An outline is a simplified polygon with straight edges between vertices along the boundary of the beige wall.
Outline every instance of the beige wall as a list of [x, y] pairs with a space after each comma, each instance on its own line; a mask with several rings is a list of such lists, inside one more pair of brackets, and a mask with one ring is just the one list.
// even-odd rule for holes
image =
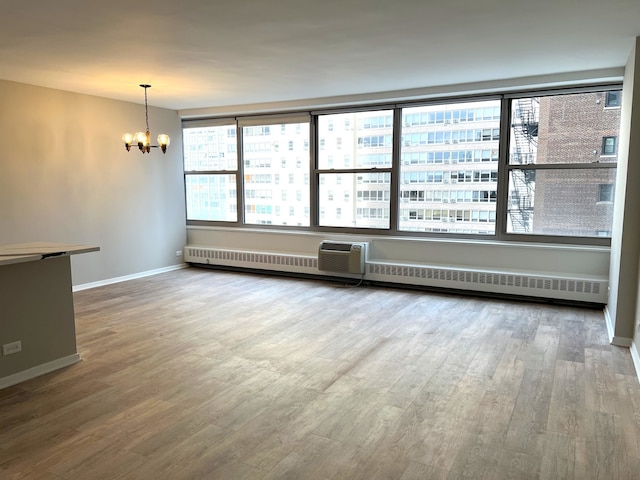
[[152, 136], [168, 132], [172, 141], [166, 156], [156, 149], [144, 156], [138, 151], [126, 152], [121, 141], [123, 132], [144, 130], [144, 105], [135, 104], [4, 81], [0, 81], [0, 142], [2, 146], [0, 161], [0, 244], [41, 241], [98, 245], [102, 251], [72, 258], [73, 285], [91, 283], [172, 266], [183, 261], [174, 254], [186, 243], [180, 121], [175, 111], [150, 107], [149, 118]]

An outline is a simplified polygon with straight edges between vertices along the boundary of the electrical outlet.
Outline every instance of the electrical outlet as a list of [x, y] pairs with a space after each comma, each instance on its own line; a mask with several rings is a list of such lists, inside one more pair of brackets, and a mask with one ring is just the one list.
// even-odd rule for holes
[[178, 257], [182, 256], [183, 252], [181, 250], [177, 250], [176, 253], [176, 257]]
[[21, 350], [21, 341], [16, 341], [14, 342], [2, 345], [2, 351], [4, 356], [20, 352]]

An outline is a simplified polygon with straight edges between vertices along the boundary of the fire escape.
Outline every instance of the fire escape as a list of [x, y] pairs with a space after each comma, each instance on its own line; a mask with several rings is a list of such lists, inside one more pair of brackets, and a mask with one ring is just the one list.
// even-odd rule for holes
[[[536, 163], [538, 136], [539, 110], [539, 98], [522, 98], [515, 100], [516, 106], [512, 116], [512, 140], [510, 161], [512, 165], [524, 165]], [[511, 232], [516, 233], [530, 233], [532, 229], [535, 188], [535, 170], [523, 169], [511, 169], [510, 174], [510, 190], [508, 210], [511, 226]]]

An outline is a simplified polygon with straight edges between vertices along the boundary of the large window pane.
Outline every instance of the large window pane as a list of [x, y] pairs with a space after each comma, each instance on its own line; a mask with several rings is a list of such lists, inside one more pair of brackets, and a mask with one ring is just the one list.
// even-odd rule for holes
[[384, 168], [390, 168], [392, 164], [393, 110], [377, 110], [373, 111], [320, 115], [318, 119], [318, 169], [323, 170], [335, 169]]
[[[619, 102], [611, 102], [611, 92], [589, 92], [585, 93], [516, 98], [512, 102], [509, 162], [509, 193], [507, 213], [507, 233], [590, 237], [611, 235], [613, 187], [615, 182], [620, 114]], [[615, 92], [614, 98], [619, 98], [619, 92]]]
[[510, 164], [515, 165], [537, 164], [604, 163], [617, 161], [617, 141], [620, 123], [620, 108], [607, 107], [608, 92], [590, 92], [575, 94], [564, 94], [536, 97], [515, 98], [512, 102], [510, 144]]
[[495, 234], [499, 131], [500, 123], [500, 101], [488, 101], [414, 107], [402, 109], [401, 150], [400, 154], [399, 231], [409, 231], [476, 234]]
[[237, 222], [236, 174], [215, 174], [199, 175], [186, 175], [185, 180], [187, 218], [191, 220], [208, 220]]
[[382, 172], [376, 173], [361, 173], [321, 174], [319, 190], [320, 207], [319, 224], [323, 226], [328, 226], [387, 229], [389, 225], [390, 212], [389, 208], [390, 198], [390, 174]]
[[390, 195], [393, 140], [393, 110], [366, 111], [323, 115], [318, 116], [318, 169], [319, 193], [318, 197], [319, 211], [319, 225], [326, 226], [390, 229]]
[[235, 124], [229, 125], [200, 127], [183, 129], [184, 167], [186, 171], [215, 171], [226, 170], [233, 171], [237, 170], [237, 148], [236, 129]]
[[615, 169], [546, 169], [530, 170], [514, 169], [510, 171], [507, 228], [508, 233], [594, 237], [599, 236], [610, 236], [612, 223], [615, 176]]
[[242, 158], [244, 169], [244, 192], [243, 196], [244, 212], [244, 224], [310, 226], [310, 185], [309, 122], [247, 126], [243, 127], [243, 145]]
[[183, 129], [183, 142], [185, 181], [185, 190], [187, 210], [187, 219], [193, 220], [237, 222], [237, 193], [236, 174], [238, 166], [237, 153], [237, 140], [235, 123], [222, 125], [190, 127]]

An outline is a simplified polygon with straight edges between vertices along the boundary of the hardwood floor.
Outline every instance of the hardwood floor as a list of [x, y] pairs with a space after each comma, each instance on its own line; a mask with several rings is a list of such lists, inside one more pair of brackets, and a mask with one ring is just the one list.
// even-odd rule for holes
[[640, 479], [640, 388], [628, 349], [609, 346], [602, 311], [569, 307], [481, 299], [375, 287], [347, 288], [325, 282], [196, 269], [183, 270], [74, 293], [81, 363], [0, 391], [0, 479], [381, 479]]

